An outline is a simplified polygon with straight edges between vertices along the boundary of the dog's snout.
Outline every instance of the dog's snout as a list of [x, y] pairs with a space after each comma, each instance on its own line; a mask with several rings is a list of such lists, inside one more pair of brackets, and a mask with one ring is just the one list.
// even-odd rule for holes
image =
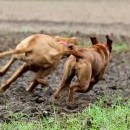
[[68, 48], [71, 50], [73, 50], [74, 46], [75, 45], [70, 44], [69, 46], [68, 44]]

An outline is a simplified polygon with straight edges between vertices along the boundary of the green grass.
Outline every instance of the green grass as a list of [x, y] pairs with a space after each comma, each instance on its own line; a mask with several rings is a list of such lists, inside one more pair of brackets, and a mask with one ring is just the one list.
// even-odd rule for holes
[[130, 50], [130, 44], [126, 43], [118, 42], [117, 43], [113, 43], [112, 47], [113, 45], [113, 51], [116, 52], [126, 52]]
[[37, 121], [32, 121], [26, 122], [26, 116], [25, 116], [21, 113], [16, 113], [18, 114], [11, 113], [11, 116], [15, 118], [13, 119], [12, 117], [12, 121], [9, 123], [4, 122], [1, 126], [3, 128], [0, 130], [61, 130], [59, 129], [66, 130], [129, 130], [130, 128], [130, 100], [122, 104], [121, 104], [118, 102], [116, 102], [109, 106], [104, 106], [104, 98], [102, 98], [95, 103], [90, 105], [90, 106], [80, 113], [78, 113], [74, 115], [65, 115], [61, 117], [57, 116], [54, 110], [54, 116], [50, 117], [44, 117], [40, 119]]
[[[116, 42], [112, 44], [112, 51], [115, 52], [120, 53], [122, 52], [126, 52], [130, 51], [130, 44], [122, 42]], [[84, 43], [84, 42], [80, 42], [78, 43], [79, 47], [91, 47], [91, 43], [87, 44]]]

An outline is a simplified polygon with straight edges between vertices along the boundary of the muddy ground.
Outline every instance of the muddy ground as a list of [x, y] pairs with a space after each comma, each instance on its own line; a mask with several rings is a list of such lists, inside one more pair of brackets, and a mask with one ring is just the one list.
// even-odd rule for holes
[[[129, 9], [130, 5], [128, 0], [121, 1], [113, 0], [108, 1], [104, 0], [99, 1], [95, 0], [91, 1], [92, 0], [83, 1], [85, 0], [81, 0], [85, 3], [83, 5], [81, 1], [76, 2], [73, 0], [68, 2], [63, 0], [59, 2], [58, 0], [51, 1], [36, 1], [32, 0], [28, 1], [13, 1], [9, 0], [5, 1], [0, 1], [0, 52], [8, 49], [13, 48], [24, 38], [31, 34], [38, 33], [44, 33], [60, 35], [77, 36], [84, 44], [89, 43], [88, 38], [91, 35], [96, 35], [102, 39], [106, 34], [110, 34], [114, 41], [124, 42], [129, 45], [130, 39], [130, 24]], [[105, 104], [109, 106], [115, 102], [117, 102], [119, 97], [124, 97], [121, 101], [123, 103], [130, 98], [130, 52], [124, 52], [120, 53], [112, 52], [112, 58], [104, 76], [104, 80], [100, 81], [97, 85], [94, 86], [92, 90], [87, 93], [83, 94], [76, 94], [77, 104], [74, 109], [70, 109], [67, 105], [67, 90], [63, 93], [60, 99], [56, 101], [51, 100], [51, 96], [53, 89], [57, 87], [61, 79], [61, 76], [63, 72], [63, 65], [66, 59], [61, 60], [61, 63], [53, 73], [47, 77], [49, 82], [49, 88], [43, 88], [39, 85], [32, 94], [25, 91], [25, 88], [31, 83], [33, 72], [28, 72], [21, 77], [16, 80], [5, 93], [0, 95], [0, 122], [5, 121], [11, 121], [10, 111], [16, 112], [22, 112], [29, 116], [29, 120], [33, 120], [43, 116], [50, 116], [54, 113], [54, 109], [59, 115], [76, 113], [83, 110], [91, 103], [94, 103], [98, 97], [105, 95]], [[0, 84], [10, 77], [12, 73], [16, 70], [21, 63], [20, 60], [12, 65], [10, 69], [6, 75], [0, 77]], [[8, 58], [3, 58], [5, 59], [0, 59], [0, 67], [7, 62]], [[31, 15], [29, 14], [31, 9]]]
[[[121, 53], [117, 53], [113, 52], [112, 57], [112, 58], [104, 76], [104, 80], [101, 81], [96, 85], [88, 93], [82, 94], [76, 94], [77, 103], [75, 107], [76, 108], [69, 108], [67, 104], [67, 96], [68, 90], [66, 89], [63, 93], [60, 99], [56, 101], [51, 100], [51, 95], [53, 91], [58, 85], [61, 79], [61, 76], [63, 72], [63, 65], [66, 59], [66, 58], [62, 59], [60, 64], [57, 68], [52, 74], [47, 77], [49, 82], [49, 87], [47, 88], [43, 88], [39, 86], [35, 89], [34, 93], [29, 93], [25, 91], [25, 89], [29, 84], [31, 81], [33, 77], [33, 73], [32, 72], [28, 72], [21, 77], [16, 80], [5, 93], [0, 95], [0, 116], [1, 120], [10, 121], [11, 119], [9, 112], [10, 111], [12, 111], [16, 113], [18, 112], [22, 112], [25, 114], [29, 115], [29, 120], [36, 119], [43, 116], [48, 116], [53, 114], [55, 108], [57, 114], [61, 115], [65, 113], [76, 113], [83, 110], [85, 108], [91, 103], [93, 103], [97, 101], [97, 97], [105, 95], [106, 99], [105, 98], [105, 103], [106, 105], [110, 105], [119, 100], [112, 98], [123, 97], [122, 103], [128, 99], [130, 98], [130, 52]], [[1, 34], [0, 37], [0, 43], [4, 43], [1, 49], [0, 47], [0, 51], [8, 49], [11, 47], [16, 45], [18, 41], [18, 39], [21, 39], [26, 36], [30, 34], [31, 33], [19, 33], [15, 34], [11, 33], [9, 35], [9, 33], [5, 35]], [[7, 73], [7, 74], [0, 78], [1, 84], [6, 79], [11, 76], [11, 75], [17, 68], [21, 63], [21, 62], [17, 61], [19, 62], [14, 63], [10, 69]], [[7, 62], [8, 58], [4, 59], [1, 59], [0, 64], [0, 66], [4, 65]]]

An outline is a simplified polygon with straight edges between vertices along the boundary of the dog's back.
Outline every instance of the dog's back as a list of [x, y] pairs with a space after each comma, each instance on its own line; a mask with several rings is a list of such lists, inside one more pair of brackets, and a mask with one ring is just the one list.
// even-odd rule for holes
[[83, 62], [88, 63], [86, 62], [91, 62], [92, 74], [92, 76], [94, 76], [98, 74], [102, 68], [108, 64], [109, 60], [112, 47], [112, 41], [107, 34], [106, 39], [107, 39], [107, 43], [104, 44], [97, 41], [96, 37], [90, 37], [92, 44], [93, 44], [92, 47], [88, 48], [76, 48], [75, 46], [71, 45], [69, 48], [71, 52], [72, 55], [70, 59], [67, 59], [71, 61], [71, 60], [74, 61], [73, 59], [77, 59], [75, 61], [75, 65], [78, 64], [82, 64]]
[[106, 57], [108, 57], [107, 53], [106, 55], [106, 50], [103, 50], [96, 47], [96, 45], [94, 45], [90, 48], [79, 48], [76, 50], [71, 51], [71, 55], [72, 54], [68, 59], [66, 62], [68, 62], [70, 64], [75, 64], [73, 69], [77, 70], [77, 66], [82, 66], [82, 64], [86, 64], [87, 66], [91, 66], [92, 74], [92, 76], [94, 76], [98, 74], [103, 66], [105, 65], [107, 61], [106, 62]]

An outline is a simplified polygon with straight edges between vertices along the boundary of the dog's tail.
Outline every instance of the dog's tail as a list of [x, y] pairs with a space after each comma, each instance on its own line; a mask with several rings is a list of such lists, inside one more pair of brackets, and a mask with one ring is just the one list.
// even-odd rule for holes
[[25, 53], [25, 50], [12, 50], [8, 51], [2, 52], [0, 54], [0, 58], [5, 56], [17, 54]]

